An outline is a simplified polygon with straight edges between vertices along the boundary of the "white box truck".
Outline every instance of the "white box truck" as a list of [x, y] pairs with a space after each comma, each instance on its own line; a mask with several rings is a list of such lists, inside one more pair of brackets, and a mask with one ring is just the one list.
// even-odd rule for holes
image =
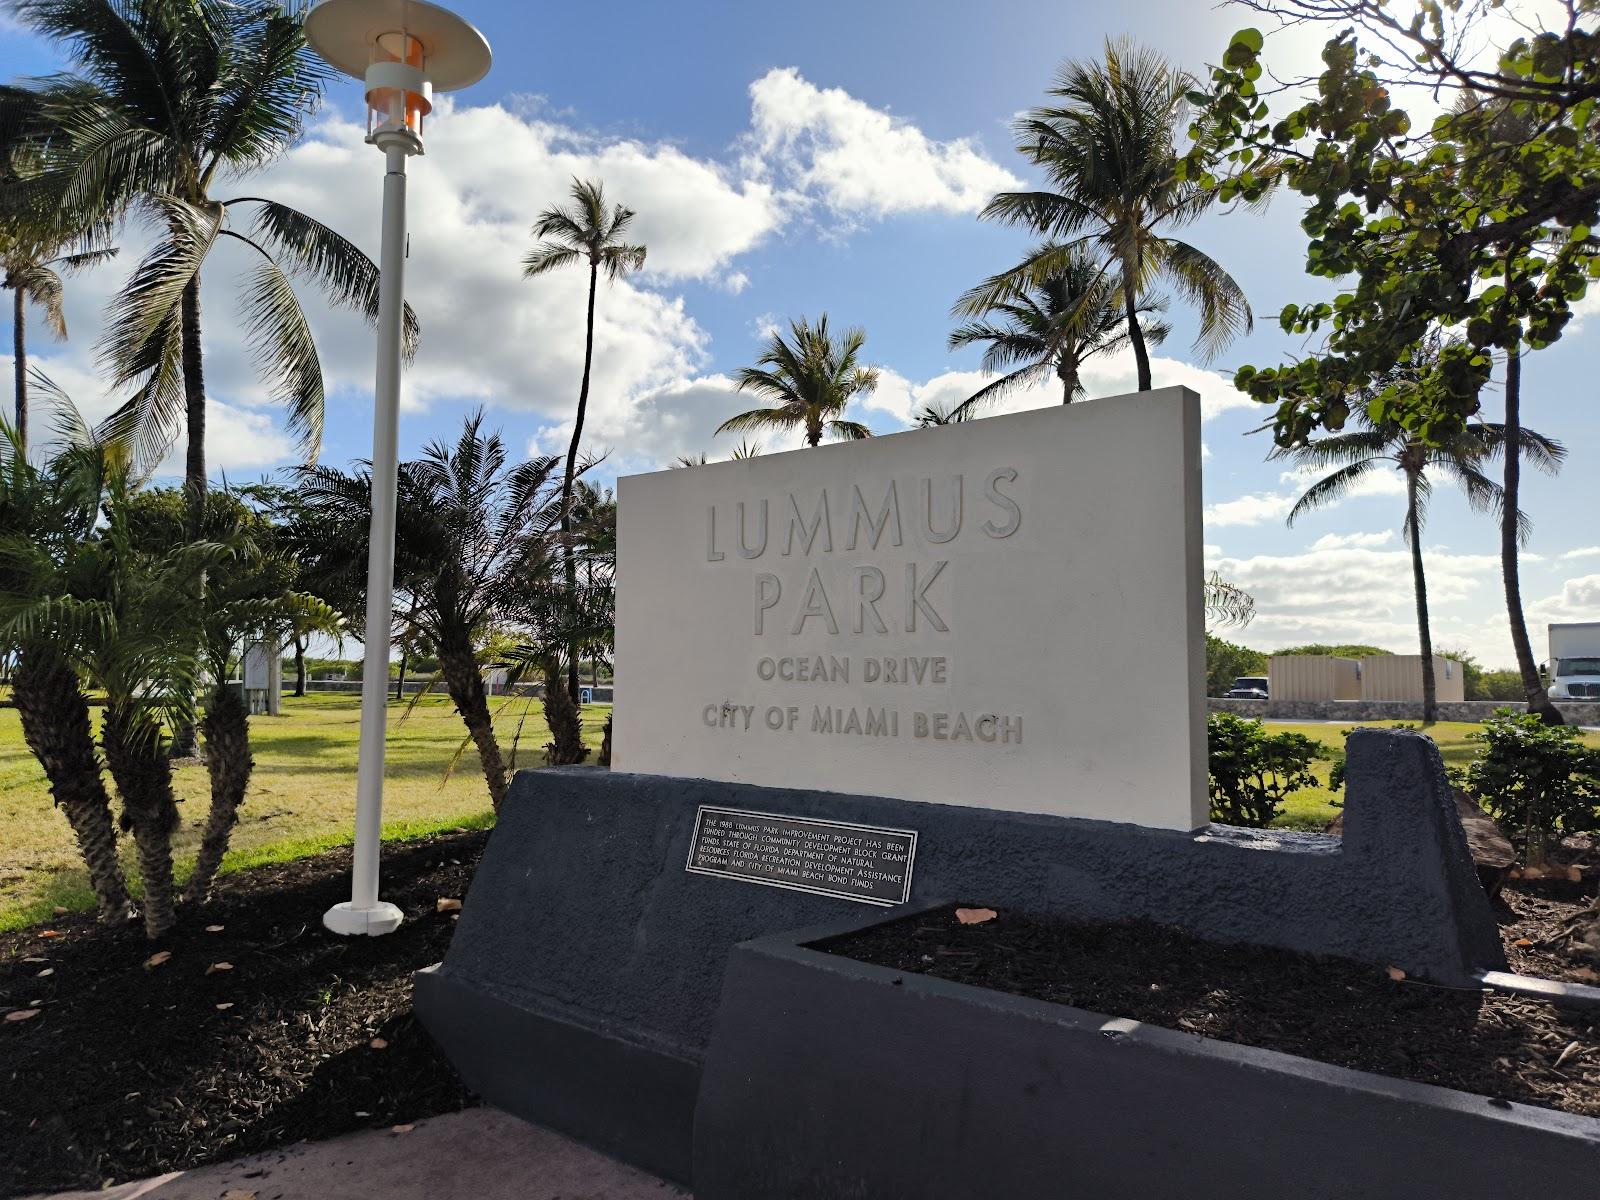
[[1579, 700], [1600, 701], [1600, 622], [1549, 624], [1548, 693], [1552, 700]]

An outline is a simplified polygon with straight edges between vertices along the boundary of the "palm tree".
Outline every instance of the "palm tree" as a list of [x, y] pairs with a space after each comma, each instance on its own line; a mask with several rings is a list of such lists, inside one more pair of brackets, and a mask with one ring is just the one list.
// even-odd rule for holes
[[[1053, 373], [1062, 386], [1062, 403], [1067, 404], [1083, 391], [1079, 373], [1083, 363], [1093, 356], [1111, 353], [1129, 344], [1132, 336], [1119, 282], [1080, 245], [1066, 251], [1062, 267], [1041, 278], [1024, 280], [1012, 296], [989, 299], [981, 320], [973, 320], [952, 332], [948, 341], [951, 350], [980, 343], [987, 346], [982, 362], [984, 371], [1001, 376], [969, 397], [956, 412], [987, 403], [1016, 388], [1035, 385]], [[1141, 331], [1145, 343], [1160, 344], [1170, 331], [1164, 323], [1147, 320]], [[1135, 314], [1152, 314], [1164, 308], [1164, 302], [1146, 301], [1137, 304]], [[1051, 258], [1051, 246], [1029, 255], [1036, 260]]]
[[72, 581], [75, 592], [96, 605], [102, 619], [87, 631], [77, 649], [81, 666], [106, 695], [100, 743], [122, 803], [121, 824], [134, 835], [143, 889], [142, 905], [146, 936], [158, 940], [175, 925], [177, 897], [171, 839], [180, 824], [166, 730], [193, 724], [202, 663], [199, 655], [200, 615], [194, 603], [196, 580], [225, 561], [230, 548], [210, 543], [185, 543], [154, 555], [141, 550], [134, 535], [130, 499], [134, 484], [124, 469], [111, 473], [98, 536], [86, 544]]
[[[398, 480], [395, 571], [396, 611], [407, 613], [405, 624], [436, 650], [445, 686], [477, 749], [492, 803], [497, 810], [509, 786], [506, 762], [494, 730], [482, 678], [478, 649], [496, 628], [529, 624], [529, 590], [544, 586], [552, 574], [556, 538], [552, 533], [566, 507], [553, 504], [552, 481], [560, 459], [546, 456], [511, 467], [500, 435], [482, 431], [482, 411], [468, 417], [455, 444], [434, 443], [418, 459], [400, 464]], [[344, 576], [329, 592], [360, 600], [372, 490], [369, 469], [347, 472], [312, 465], [299, 470], [300, 501], [309, 515], [300, 527], [316, 540], [293, 544], [311, 579]], [[572, 594], [548, 588], [572, 604]]]
[[0, 638], [0, 648], [16, 662], [10, 682], [25, 741], [43, 769], [54, 801], [72, 827], [103, 921], [124, 920], [133, 909], [117, 850], [115, 825], [92, 734], [88, 704], [74, 662], [76, 629], [97, 619], [94, 607], [77, 602], [66, 586], [68, 567], [94, 531], [100, 509], [103, 462], [84, 442], [61, 451], [43, 470], [30, 466], [16, 431], [0, 419]]
[[[230, 548], [209, 543], [184, 543], [154, 555], [139, 546], [133, 530], [131, 497], [135, 487], [125, 446], [89, 441], [81, 429], [72, 450], [84, 475], [93, 479], [93, 534], [52, 545], [33, 538], [4, 537], [0, 542], [6, 587], [0, 598], [0, 631], [26, 648], [45, 643], [72, 672], [81, 671], [107, 695], [99, 742], [122, 803], [121, 824], [134, 835], [143, 887], [142, 908], [147, 937], [159, 938], [171, 929], [177, 914], [171, 838], [179, 823], [165, 728], [192, 720], [201, 664], [195, 650], [200, 633], [194, 579], [225, 561]], [[87, 780], [98, 779], [98, 763], [80, 753], [77, 764]], [[80, 724], [69, 704], [48, 715], [68, 727]], [[64, 681], [54, 693], [66, 701]]]
[[[583, 587], [592, 594], [597, 589], [614, 589], [617, 537], [617, 505], [614, 490], [604, 489], [580, 479], [575, 483], [572, 534], [574, 549], [582, 567]], [[601, 657], [610, 649], [611, 637], [587, 646], [591, 669], [591, 686], [598, 688]]]
[[876, 368], [860, 366], [859, 357], [866, 338], [863, 329], [853, 328], [834, 338], [825, 312], [813, 326], [803, 317], [791, 323], [789, 340], [779, 331], [772, 334], [756, 366], [741, 369], [736, 375], [738, 391], [752, 391], [774, 403], [730, 417], [717, 428], [716, 433], [755, 431], [768, 428], [783, 431], [803, 429], [806, 446], [817, 447], [825, 433], [842, 440], [857, 440], [871, 436], [870, 430], [860, 422], [845, 419], [843, 415], [852, 399], [875, 391], [880, 376]]
[[[647, 252], [645, 245], [626, 243], [623, 238], [636, 213], [618, 204], [608, 210], [601, 182], [572, 180], [570, 207], [551, 207], [542, 213], [531, 230], [539, 242], [524, 258], [524, 276], [530, 278], [580, 262], [587, 263], [589, 274], [584, 362], [573, 432], [566, 461], [561, 496], [561, 529], [564, 537], [570, 534], [573, 482], [578, 469], [580, 448], [590, 388], [594, 341], [596, 296], [601, 271], [612, 281], [643, 266]], [[572, 703], [578, 702], [578, 646], [568, 646], [568, 687]], [[576, 591], [576, 563], [569, 549], [563, 559], [568, 588]]]
[[[204, 517], [206, 396], [201, 335], [201, 269], [215, 246], [226, 241], [243, 248], [254, 261], [243, 288], [240, 316], [258, 368], [271, 384], [306, 455], [313, 458], [320, 442], [324, 395], [320, 362], [307, 320], [291, 283], [296, 277], [316, 285], [330, 302], [359, 309], [376, 319], [379, 270], [355, 245], [295, 208], [258, 196], [216, 197], [216, 185], [264, 166], [288, 148], [319, 99], [328, 68], [307, 49], [301, 25], [302, 5], [175, 4], [157, 0], [15, 0], [13, 12], [34, 31], [65, 44], [79, 74], [49, 77], [32, 95], [50, 134], [26, 183], [34, 195], [102, 223], [134, 211], [154, 226], [161, 236], [111, 306], [102, 348], [110, 386], [138, 388], [108, 427], [114, 435], [136, 435], [141, 461], [154, 462], [182, 430], [188, 435], [185, 474], [192, 538], [197, 536]], [[408, 348], [416, 339], [415, 320], [408, 311]]]
[[1013, 125], [1018, 151], [1043, 170], [1052, 190], [998, 193], [981, 213], [982, 218], [1027, 226], [1053, 239], [1018, 266], [973, 289], [963, 301], [963, 311], [976, 316], [1032, 280], [1045, 279], [1065, 268], [1075, 247], [1092, 246], [1119, 275], [1128, 335], [1137, 362], [1139, 391], [1152, 388], [1147, 342], [1138, 317], [1140, 299], [1158, 279], [1166, 280], [1185, 299], [1198, 306], [1201, 319], [1198, 349], [1209, 358], [1254, 321], [1240, 285], [1214, 260], [1190, 244], [1162, 232], [1194, 222], [1214, 200], [1213, 191], [1177, 177], [1177, 136], [1186, 123], [1187, 93], [1197, 87], [1193, 78], [1151, 51], [1126, 41], [1107, 41], [1102, 61], [1065, 63], [1048, 94], [1058, 102], [1033, 109]]
[[110, 248], [59, 254], [60, 245], [45, 249], [12, 227], [0, 228], [0, 289], [13, 291], [14, 430], [18, 443], [25, 454], [29, 440], [28, 367], [26, 336], [27, 305], [30, 301], [41, 309], [47, 326], [59, 341], [67, 337], [62, 276], [87, 268], [112, 256], [117, 252]]
[[[1458, 484], [1474, 511], [1499, 511], [1507, 508], [1507, 492], [1482, 472], [1481, 466], [1508, 448], [1506, 425], [1478, 422], [1469, 424], [1461, 434], [1434, 446], [1394, 423], [1363, 420], [1364, 428], [1333, 434], [1298, 446], [1275, 450], [1272, 455], [1312, 470], [1335, 469], [1309, 486], [1288, 514], [1289, 525], [1305, 514], [1338, 501], [1360, 480], [1387, 466], [1402, 472], [1406, 494], [1405, 538], [1410, 548], [1424, 690], [1424, 722], [1434, 722], [1437, 713], [1432, 640], [1421, 537], [1433, 488], [1432, 476], [1441, 476]], [[1543, 469], [1554, 472], [1565, 456], [1562, 445], [1530, 430], [1521, 430], [1524, 454]], [[1532, 527], [1524, 514], [1511, 509], [1510, 519], [1524, 541]]]
[[[272, 644], [291, 629], [337, 633], [342, 626], [337, 614], [322, 600], [294, 589], [298, 569], [268, 511], [252, 503], [253, 489], [209, 491], [203, 533], [208, 541], [231, 548], [231, 553], [208, 572], [207, 585], [199, 607], [202, 660], [208, 679], [201, 722], [210, 787], [210, 805], [196, 862], [183, 893], [187, 901], [203, 901], [226, 852], [253, 770], [248, 711], [239, 687], [229, 682], [229, 669], [250, 642], [263, 639]], [[176, 550], [186, 543], [186, 501], [181, 492], [155, 488], [138, 493], [126, 501], [133, 545], [142, 555], [155, 556]]]

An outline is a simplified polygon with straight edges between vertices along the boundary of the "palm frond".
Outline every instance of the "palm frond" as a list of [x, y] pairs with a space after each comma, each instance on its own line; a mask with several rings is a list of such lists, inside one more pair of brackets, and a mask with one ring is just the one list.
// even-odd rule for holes
[[1253, 313], [1241, 287], [1214, 259], [1187, 243], [1174, 239], [1163, 239], [1157, 244], [1160, 250], [1159, 265], [1163, 273], [1199, 311], [1201, 319], [1200, 331], [1195, 344], [1205, 361], [1210, 361], [1232, 340], [1253, 328]]
[[269, 382], [275, 399], [287, 409], [290, 430], [295, 434], [306, 460], [314, 460], [319, 453], [323, 428], [325, 396], [322, 369], [309, 324], [287, 276], [263, 249], [261, 255], [242, 292], [241, 314], [256, 367]]
[[30, 264], [8, 274], [8, 282], [42, 310], [47, 325], [58, 339], [66, 339], [67, 331], [63, 301], [63, 284], [60, 276], [46, 266]]
[[1296, 502], [1287, 515], [1286, 523], [1291, 526], [1301, 517], [1316, 509], [1334, 504], [1341, 500], [1357, 482], [1368, 474], [1378, 464], [1376, 459], [1361, 459], [1342, 467], [1312, 484]]
[[575, 248], [554, 243], [542, 243], [526, 254], [523, 259], [524, 277], [530, 278], [564, 268], [584, 257], [581, 251]]
[[114, 387], [120, 387], [155, 370], [169, 335], [178, 327], [182, 293], [194, 281], [219, 232], [223, 215], [221, 206], [199, 207], [173, 196], [161, 195], [150, 200], [163, 214], [168, 234], [141, 262], [112, 303], [100, 349]]
[[[376, 322], [378, 314], [380, 272], [378, 266], [349, 240], [309, 216], [289, 206], [258, 197], [243, 197], [227, 202], [231, 205], [252, 204], [256, 209], [251, 235], [287, 261], [287, 272], [297, 278], [305, 278], [317, 285], [331, 304], [360, 311], [371, 324]], [[414, 357], [420, 337], [420, 325], [409, 303], [404, 309], [402, 350], [407, 362]]]

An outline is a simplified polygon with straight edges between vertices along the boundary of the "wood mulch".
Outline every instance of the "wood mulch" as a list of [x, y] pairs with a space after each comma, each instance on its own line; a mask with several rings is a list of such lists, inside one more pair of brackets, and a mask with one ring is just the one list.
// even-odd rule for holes
[[[51, 926], [0, 936], [0, 1195], [78, 1188], [155, 1175], [306, 1139], [407, 1122], [464, 1107], [471, 1098], [411, 1012], [411, 972], [443, 958], [453, 927], [452, 912], [438, 912], [438, 900], [463, 898], [487, 834], [480, 830], [384, 847], [384, 894], [407, 914], [400, 931], [382, 938], [338, 939], [321, 928], [321, 913], [348, 894], [349, 850], [224, 877], [214, 900], [161, 943], [150, 944], [135, 930], [110, 930], [81, 915], [57, 917]], [[4, 1020], [37, 1008], [33, 1018]], [[147, 966], [160, 950], [171, 957]]]
[[[1384, 968], [1260, 947], [1222, 945], [1146, 921], [1089, 924], [1003, 912], [983, 923], [961, 924], [952, 908], [942, 908], [819, 945], [819, 949], [904, 972], [922, 974], [1358, 1069], [1600, 1118], [1600, 1013], [1558, 1009], [1547, 1003], [1503, 994], [1443, 988], [1407, 979], [1394, 980]], [[1513, 971], [1593, 982], [1583, 961], [1566, 949], [1565, 922], [1594, 896], [1594, 884], [1518, 882], [1505, 886], [1499, 915]]]

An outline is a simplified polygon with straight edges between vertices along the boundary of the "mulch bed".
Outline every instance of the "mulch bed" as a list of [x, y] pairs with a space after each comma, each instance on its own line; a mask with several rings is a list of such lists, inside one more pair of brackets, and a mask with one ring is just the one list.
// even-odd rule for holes
[[[1260, 947], [1220, 945], [1150, 922], [1089, 924], [1003, 912], [983, 923], [962, 925], [951, 908], [942, 908], [818, 945], [821, 950], [908, 973], [922, 974], [1353, 1068], [1600, 1118], [1600, 1016], [1502, 994], [1450, 989], [1390, 977], [1383, 969]], [[1594, 894], [1592, 886], [1552, 884], [1507, 886], [1500, 916], [1513, 971], [1570, 978], [1583, 967], [1560, 948], [1561, 921]]]
[[[108, 930], [85, 916], [59, 916], [51, 927], [0, 936], [0, 1014], [39, 1007], [38, 1017], [0, 1023], [0, 1195], [74, 1188], [149, 1176], [302, 1140], [400, 1123], [462, 1108], [472, 1099], [410, 1011], [412, 971], [442, 959], [453, 929], [452, 914], [436, 912], [438, 899], [463, 898], [487, 834], [473, 831], [384, 847], [384, 895], [405, 910], [407, 921], [392, 936], [344, 940], [323, 931], [320, 914], [348, 894], [349, 850], [224, 877], [214, 900], [160, 944], [147, 943], [137, 930]], [[157, 967], [144, 965], [160, 949], [172, 956]]]

